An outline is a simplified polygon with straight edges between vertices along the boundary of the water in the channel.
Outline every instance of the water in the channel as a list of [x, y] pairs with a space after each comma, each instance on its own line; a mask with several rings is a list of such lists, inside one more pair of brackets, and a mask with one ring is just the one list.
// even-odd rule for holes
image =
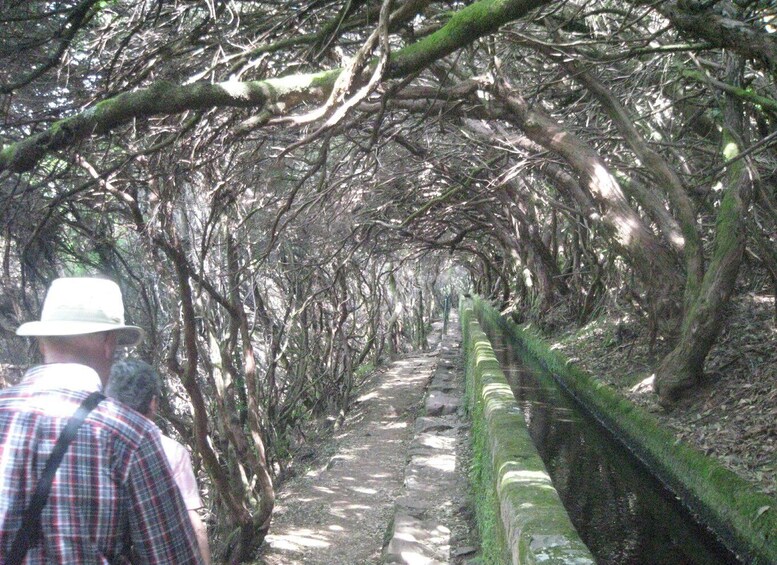
[[708, 565], [740, 563], [733, 554], [724, 549], [707, 529], [698, 525], [683, 506], [619, 443], [590, 417], [579, 409], [576, 402], [567, 395], [544, 370], [529, 359], [522, 361], [512, 347], [492, 335], [495, 353], [521, 407], [531, 435], [576, 529], [600, 565]]

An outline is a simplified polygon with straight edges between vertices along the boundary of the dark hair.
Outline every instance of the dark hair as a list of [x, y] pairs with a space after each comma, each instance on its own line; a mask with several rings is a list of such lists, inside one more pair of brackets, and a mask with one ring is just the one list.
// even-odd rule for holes
[[152, 399], [160, 394], [160, 379], [155, 370], [148, 364], [139, 360], [124, 360], [113, 364], [105, 391], [106, 395], [115, 399], [125, 404], [144, 415], [148, 415]]

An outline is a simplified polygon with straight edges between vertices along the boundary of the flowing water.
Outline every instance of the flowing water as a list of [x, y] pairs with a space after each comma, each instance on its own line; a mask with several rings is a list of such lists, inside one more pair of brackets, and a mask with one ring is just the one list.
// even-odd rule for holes
[[630, 452], [607, 431], [579, 407], [577, 403], [558, 386], [551, 375], [529, 359], [525, 359], [510, 345], [491, 335], [495, 353], [522, 410], [533, 440], [578, 532], [600, 565], [708, 565], [740, 563], [733, 554], [724, 548], [710, 531], [696, 522], [685, 507], [659, 483]]

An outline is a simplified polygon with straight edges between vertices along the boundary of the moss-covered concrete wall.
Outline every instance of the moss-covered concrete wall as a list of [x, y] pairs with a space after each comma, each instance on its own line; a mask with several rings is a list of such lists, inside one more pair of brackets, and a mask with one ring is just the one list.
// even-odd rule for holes
[[473, 308], [486, 329], [493, 324], [512, 336], [555, 377], [558, 383], [569, 391], [592, 414], [647, 465], [654, 474], [721, 537], [726, 545], [739, 556], [743, 563], [763, 565], [777, 563], [777, 499], [761, 492], [713, 459], [679, 441], [651, 415], [621, 396], [615, 391], [574, 365], [558, 351], [552, 350], [547, 342], [527, 327], [519, 327], [505, 320], [491, 307], [476, 299]]
[[463, 343], [467, 364], [467, 402], [472, 420], [474, 453], [473, 480], [478, 501], [478, 519], [482, 541], [482, 562], [489, 564], [594, 564], [594, 559], [577, 534], [530, 437], [522, 414], [495, 356], [490, 343], [475, 318], [471, 306], [461, 309]]

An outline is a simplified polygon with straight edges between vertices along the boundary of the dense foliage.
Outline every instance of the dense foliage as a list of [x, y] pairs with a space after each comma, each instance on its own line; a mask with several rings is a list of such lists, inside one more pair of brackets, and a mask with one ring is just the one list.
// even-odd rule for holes
[[30, 360], [11, 335], [18, 322], [35, 314], [46, 282], [58, 274], [103, 273], [122, 281], [132, 321], [150, 329], [142, 355], [162, 367], [168, 377], [165, 418], [194, 449], [210, 484], [218, 540], [231, 561], [245, 560], [265, 534], [273, 504], [272, 479], [286, 467], [307, 421], [346, 410], [352, 390], [368, 367], [407, 346], [423, 347], [428, 320], [450, 294], [470, 288], [497, 300], [504, 310], [547, 326], [569, 322], [584, 323], [616, 303], [674, 348], [657, 369], [657, 391], [665, 404], [695, 389], [745, 260], [748, 276], [739, 283], [760, 289], [777, 284], [777, 196], [774, 184], [777, 42], [772, 26], [777, 8], [769, 1], [546, 0], [285, 2], [254, 0], [6, 0], [0, 4], [0, 213], [3, 223], [2, 361], [22, 365]]

